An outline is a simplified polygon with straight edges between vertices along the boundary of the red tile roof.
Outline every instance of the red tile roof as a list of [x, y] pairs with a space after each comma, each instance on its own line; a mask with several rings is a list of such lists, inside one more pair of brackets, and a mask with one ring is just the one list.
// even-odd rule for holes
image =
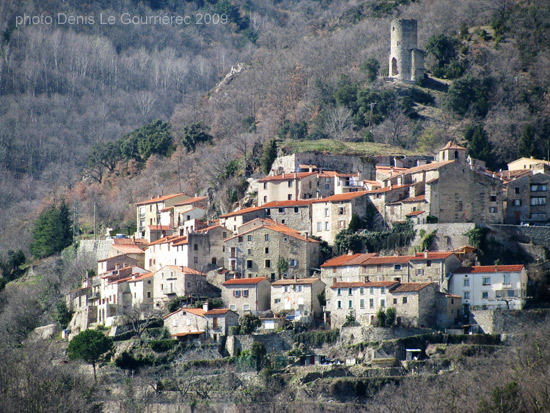
[[143, 274], [129, 281], [133, 282], [136, 281], [140, 281], [154, 276], [154, 273], [145, 273], [147, 274]]
[[150, 199], [145, 201], [142, 201], [135, 204], [138, 205], [144, 205], [156, 203], [161, 202], [163, 202], [170, 199], [184, 195], [186, 195], [183, 193], [179, 193], [177, 194], [173, 194]]
[[364, 262], [373, 257], [378, 255], [378, 253], [358, 253], [350, 255], [347, 254], [327, 260], [326, 262], [321, 265], [321, 267], [335, 267], [340, 266], [359, 265]]
[[217, 309], [213, 309], [208, 311], [203, 314], [207, 316], [214, 315], [222, 315], [228, 313], [230, 310], [227, 308], [219, 308]]
[[179, 241], [187, 237], [183, 236], [175, 235], [170, 235], [165, 237], [164, 237], [150, 243], [149, 246], [157, 245], [161, 244], [178, 242]]
[[144, 253], [144, 250], [140, 248], [137, 244], [113, 244], [112, 247], [118, 251], [122, 252], [124, 254], [140, 254]]
[[398, 285], [400, 283], [396, 281], [376, 281], [374, 282], [336, 282], [330, 287], [331, 289], [338, 288], [356, 288], [360, 287], [369, 288], [373, 287], [374, 288], [390, 287], [394, 285]]
[[426, 212], [427, 211], [413, 211], [405, 215], [408, 216], [415, 216], [420, 215]]
[[414, 292], [418, 292], [430, 285], [435, 284], [433, 283], [403, 283], [391, 290], [391, 293], [399, 293]]
[[524, 265], [519, 264], [517, 265], [499, 265], [497, 266], [493, 265], [485, 266], [481, 266], [461, 267], [453, 271], [454, 274], [465, 273], [469, 274], [478, 273], [483, 273], [506, 272], [520, 272], [524, 267]]
[[202, 331], [185, 332], [173, 334], [172, 333], [171, 337], [184, 337], [190, 335], [200, 335], [205, 333], [205, 331], [201, 330]]
[[464, 150], [467, 148], [462, 147], [451, 141], [449, 141], [444, 147], [439, 150], [454, 149], [460, 149]]
[[367, 191], [365, 192], [368, 194], [374, 194], [388, 192], [404, 188], [411, 186], [410, 184], [405, 184], [407, 185], [398, 185], [388, 186], [373, 190]]
[[[273, 221], [272, 220], [273, 224], [269, 223], [267, 224], [262, 222], [262, 225], [252, 228], [246, 231], [233, 236], [226, 239], [223, 241], [227, 241], [236, 238], [241, 237], [255, 231], [265, 228], [285, 235], [290, 236], [296, 239], [308, 242], [316, 243], [320, 242], [308, 237], [302, 236], [299, 231], [297, 231], [282, 224], [278, 224]], [[243, 225], [247, 225], [247, 223]]]
[[170, 226], [162, 225], [150, 225], [148, 226], [149, 230], [154, 231], [167, 231], [171, 230], [171, 228]]
[[203, 201], [208, 199], [207, 195], [202, 197], [194, 197], [179, 203], [178, 203], [173, 206], [182, 206], [192, 204], [194, 203]]
[[205, 276], [207, 275], [197, 270], [184, 266], [167, 265], [163, 268], [167, 267], [175, 270], [184, 274], [188, 274], [201, 275]]
[[320, 278], [303, 278], [301, 279], [282, 279], [272, 283], [272, 285], [303, 285], [312, 284], [320, 280], [318, 279]]
[[358, 191], [354, 192], [350, 192], [341, 194], [337, 194], [327, 197], [316, 200], [313, 200], [312, 203], [335, 202], [339, 202], [346, 201], [362, 196], [366, 195], [369, 191]]
[[426, 258], [424, 253], [422, 252], [416, 253], [414, 257], [411, 258], [411, 260], [424, 260], [428, 259], [432, 260], [437, 259], [445, 259], [452, 255], [454, 255], [454, 253], [449, 251], [442, 251], [440, 252], [428, 252], [428, 257]]
[[265, 204], [260, 207], [263, 208], [271, 208], [278, 207], [276, 208], [287, 207], [293, 207], [306, 206], [311, 205], [313, 201], [311, 200], [286, 200], [282, 201], [273, 201]]
[[[451, 161], [445, 161], [435, 162], [410, 168], [398, 175], [400, 175], [407, 175], [415, 173], [437, 169], [452, 163], [456, 161], [453, 160], [449, 160]], [[396, 176], [395, 174], [392, 178]]]
[[227, 218], [235, 216], [243, 215], [245, 214], [263, 210], [263, 208], [261, 207], [248, 207], [250, 208], [246, 208], [231, 212], [226, 214], [220, 215], [220, 218]]
[[405, 203], [409, 203], [425, 201], [425, 195], [417, 195], [419, 196], [411, 197], [407, 198], [400, 201], [397, 202]]
[[284, 173], [280, 175], [267, 176], [267, 177], [258, 180], [258, 182], [282, 181], [284, 181], [296, 179], [300, 179], [313, 175], [317, 174], [317, 172], [301, 172], [297, 173]]
[[376, 256], [369, 259], [361, 265], [366, 266], [371, 265], [394, 264], [407, 264], [412, 257], [413, 256]]
[[228, 280], [222, 283], [222, 285], [240, 285], [257, 284], [265, 280], [268, 280], [264, 277], [256, 277], [254, 278], [246, 278], [234, 279]]

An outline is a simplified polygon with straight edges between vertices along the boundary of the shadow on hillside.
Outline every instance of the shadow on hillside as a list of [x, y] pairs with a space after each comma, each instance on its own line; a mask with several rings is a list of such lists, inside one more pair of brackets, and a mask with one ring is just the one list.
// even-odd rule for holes
[[425, 88], [442, 92], [447, 92], [448, 90], [448, 85], [445, 83], [430, 77], [426, 76], [422, 82], [422, 86]]

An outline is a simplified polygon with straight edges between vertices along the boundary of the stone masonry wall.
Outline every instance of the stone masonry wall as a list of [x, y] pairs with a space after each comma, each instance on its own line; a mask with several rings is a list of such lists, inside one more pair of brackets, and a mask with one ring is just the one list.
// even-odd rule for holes
[[464, 234], [475, 227], [475, 223], [446, 223], [444, 224], [427, 224], [415, 225], [416, 237], [412, 244], [414, 247], [420, 243], [421, 239], [419, 234], [421, 229], [424, 229], [425, 233], [428, 234], [437, 229], [436, 235], [431, 250], [447, 251], [455, 249], [468, 244], [468, 237]]
[[538, 324], [547, 323], [550, 321], [550, 309], [536, 309], [534, 310], [479, 310], [471, 311], [471, 316], [474, 322], [478, 324], [484, 333], [491, 334], [507, 334], [511, 335], [523, 333], [527, 329], [531, 329]]

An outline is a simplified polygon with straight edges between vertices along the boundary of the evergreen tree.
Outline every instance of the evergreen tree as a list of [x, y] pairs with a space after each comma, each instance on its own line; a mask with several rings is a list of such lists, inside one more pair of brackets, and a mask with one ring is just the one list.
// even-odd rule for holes
[[262, 156], [260, 162], [264, 174], [269, 174], [271, 167], [277, 156], [277, 145], [275, 139], [273, 139], [268, 141], [264, 144]]
[[492, 147], [488, 139], [488, 135], [481, 124], [471, 125], [466, 131], [465, 137], [468, 142], [468, 153], [472, 158], [484, 161], [490, 169], [493, 165]]
[[73, 360], [80, 359], [92, 365], [94, 374], [94, 380], [97, 384], [96, 371], [96, 363], [98, 362], [102, 355], [110, 351], [113, 347], [113, 342], [111, 338], [106, 336], [98, 330], [89, 330], [89, 329], [80, 333], [71, 340], [68, 347], [68, 352], [69, 358]]
[[70, 218], [68, 206], [63, 201], [59, 208], [53, 205], [48, 209], [40, 214], [34, 226], [33, 233], [33, 241], [30, 247], [32, 255], [38, 258], [43, 258], [54, 254], [61, 251], [72, 243], [72, 235]]
[[528, 124], [523, 128], [518, 147], [518, 157], [525, 157], [536, 156], [536, 152], [537, 152], [534, 140], [535, 135], [533, 126], [530, 124]]
[[214, 138], [207, 132], [209, 131], [208, 127], [204, 125], [200, 122], [196, 122], [184, 128], [184, 135], [182, 139], [182, 143], [186, 148], [189, 153], [195, 151], [197, 144], [211, 142]]

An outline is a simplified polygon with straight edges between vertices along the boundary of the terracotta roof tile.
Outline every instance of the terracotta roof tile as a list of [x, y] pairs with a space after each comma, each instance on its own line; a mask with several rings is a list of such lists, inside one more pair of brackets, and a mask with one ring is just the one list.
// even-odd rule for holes
[[263, 210], [263, 207], [248, 207], [250, 208], [246, 208], [231, 212], [226, 214], [220, 215], [220, 218], [225, 218], [242, 215], [249, 213], [250, 213]]
[[357, 288], [361, 287], [368, 288], [380, 288], [384, 287], [386, 288], [400, 284], [396, 281], [376, 281], [374, 282], [336, 282], [330, 287], [331, 289], [338, 288]]
[[273, 282], [272, 285], [303, 285], [312, 284], [320, 280], [319, 278], [304, 278], [300, 279], [283, 279]]
[[205, 276], [207, 275], [197, 270], [184, 266], [166, 265], [164, 268], [168, 267], [184, 274], [188, 274], [201, 275]]
[[506, 272], [520, 272], [524, 267], [524, 265], [519, 264], [517, 265], [499, 265], [497, 266], [493, 265], [485, 266], [481, 266], [461, 267], [451, 272], [455, 274], [465, 273], [469, 274], [478, 273], [483, 273]]
[[200, 335], [205, 333], [204, 329], [199, 331], [187, 332], [172, 334], [171, 337], [183, 337], [191, 335]]
[[403, 283], [391, 290], [391, 293], [399, 293], [414, 292], [418, 292], [430, 285], [435, 284], [433, 283]]
[[439, 150], [454, 149], [460, 149], [464, 150], [467, 148], [462, 147], [451, 141], [447, 141], [449, 142], [442, 148]]
[[443, 259], [447, 258], [452, 255], [454, 255], [454, 253], [450, 251], [442, 251], [440, 252], [428, 252], [428, 257], [426, 258], [423, 252], [416, 253], [414, 257], [411, 258], [411, 260], [424, 260], [428, 259], [432, 260], [437, 259]]
[[234, 279], [228, 280], [222, 283], [222, 285], [240, 285], [257, 284], [265, 280], [268, 280], [264, 277], [256, 277], [254, 278], [246, 278]]
[[327, 197], [311, 201], [313, 203], [334, 202], [338, 202], [350, 200], [358, 197], [366, 195], [369, 191], [358, 191], [354, 192], [350, 192], [341, 194], [337, 194]]
[[330, 259], [321, 265], [321, 267], [335, 267], [340, 266], [359, 265], [370, 258], [379, 255], [376, 253], [358, 253], [350, 255], [347, 254]]
[[156, 203], [161, 202], [163, 202], [170, 199], [184, 195], [186, 194], [182, 193], [179, 193], [177, 194], [173, 194], [159, 197], [136, 203], [136, 205], [144, 205]]
[[408, 216], [415, 216], [420, 215], [426, 212], [427, 211], [413, 211], [405, 215]]
[[227, 308], [220, 308], [216, 309], [213, 309], [208, 311], [203, 314], [207, 316], [214, 315], [222, 315], [227, 313], [232, 310], [230, 310]]
[[282, 181], [286, 181], [296, 179], [300, 179], [313, 175], [317, 174], [317, 172], [301, 172], [297, 173], [284, 173], [280, 175], [267, 176], [267, 177], [258, 180], [258, 182]]
[[170, 226], [162, 225], [150, 225], [148, 226], [149, 230], [154, 231], [167, 231], [171, 230], [171, 228]]

